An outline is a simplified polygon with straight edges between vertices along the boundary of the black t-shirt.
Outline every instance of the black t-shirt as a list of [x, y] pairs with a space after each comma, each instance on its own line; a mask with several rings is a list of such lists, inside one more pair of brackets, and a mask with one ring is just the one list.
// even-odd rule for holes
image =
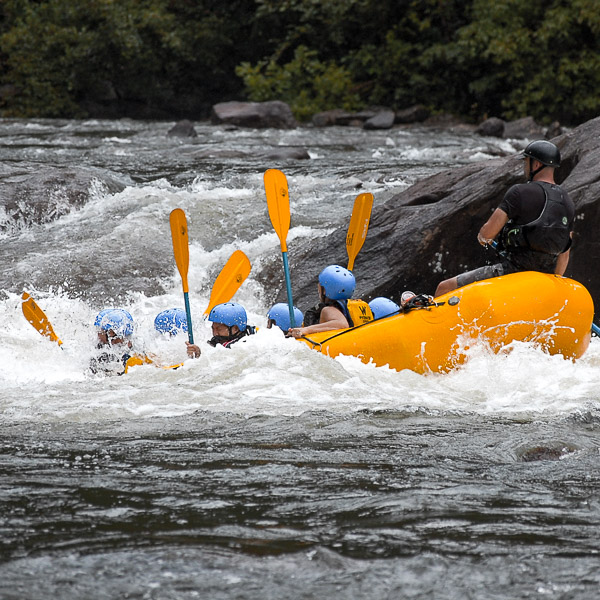
[[[498, 207], [505, 212], [513, 223], [517, 225], [523, 225], [531, 222], [538, 218], [542, 212], [545, 204], [545, 195], [542, 186], [534, 182], [524, 183], [511, 186]], [[572, 231], [575, 211], [573, 203], [563, 188], [563, 193], [566, 201], [567, 215], [570, 226], [570, 231]]]
[[[523, 184], [517, 184], [509, 188], [499, 206], [508, 216], [510, 225], [526, 225], [536, 220], [541, 215], [545, 205], [546, 199], [544, 188], [548, 191], [559, 186], [547, 183], [530, 182]], [[510, 272], [526, 270], [533, 270], [551, 273], [554, 272], [557, 256], [524, 248], [510, 251], [510, 261], [505, 265], [505, 271]], [[560, 189], [566, 212], [568, 232], [572, 232], [573, 228], [575, 209], [572, 201], [564, 190]]]

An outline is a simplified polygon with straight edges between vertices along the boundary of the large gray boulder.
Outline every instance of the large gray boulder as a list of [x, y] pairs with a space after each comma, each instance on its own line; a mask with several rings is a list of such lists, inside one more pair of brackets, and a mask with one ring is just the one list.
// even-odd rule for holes
[[389, 109], [386, 109], [379, 111], [373, 116], [367, 119], [362, 127], [366, 130], [373, 130], [390, 129], [394, 125], [395, 115], [394, 111]]
[[[523, 181], [523, 166], [519, 154], [449, 170], [420, 181], [374, 209], [365, 243], [356, 261], [354, 271], [357, 278], [356, 296], [368, 299], [381, 295], [390, 297], [398, 301], [403, 290], [410, 289], [416, 292], [433, 294], [440, 280], [496, 260], [493, 250], [485, 250], [477, 243], [476, 234], [481, 226], [500, 202], [507, 189], [513, 184]], [[577, 210], [574, 240], [567, 275], [584, 284], [590, 291], [597, 305], [600, 301], [600, 279], [597, 269], [600, 253], [596, 229], [600, 216], [600, 116], [553, 140], [561, 149], [562, 163], [555, 177], [571, 195]], [[289, 255], [295, 303], [304, 310], [316, 301], [316, 278], [321, 269], [332, 263], [347, 265], [345, 249], [346, 223], [328, 236], [295, 244]], [[278, 281], [272, 300], [285, 298], [285, 288], [282, 280], [280, 260], [265, 265], [257, 276], [272, 287]]]
[[297, 127], [297, 123], [288, 104], [280, 101], [258, 102], [242, 102], [232, 101], [216, 104], [212, 107], [211, 120], [212, 124], [228, 124], [241, 127], [258, 128], [277, 128], [288, 129]]

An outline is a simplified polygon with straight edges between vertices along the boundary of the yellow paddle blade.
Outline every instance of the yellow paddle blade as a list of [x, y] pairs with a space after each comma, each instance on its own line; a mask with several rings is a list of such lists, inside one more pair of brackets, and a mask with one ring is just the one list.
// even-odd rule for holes
[[170, 213], [170, 224], [175, 261], [182, 280], [184, 294], [189, 292], [188, 285], [189, 252], [188, 231], [187, 220], [184, 211], [178, 207]]
[[364, 193], [357, 196], [355, 200], [348, 231], [346, 239], [346, 247], [349, 260], [347, 269], [351, 271], [353, 270], [355, 258], [362, 247], [366, 238], [373, 202], [373, 195], [370, 193]]
[[290, 225], [290, 209], [287, 179], [281, 171], [274, 169], [268, 169], [264, 175], [264, 183], [269, 215], [272, 224], [280, 240], [282, 252], [287, 252], [287, 244], [286, 240]]
[[219, 274], [213, 285], [208, 306], [203, 315], [208, 315], [215, 306], [230, 301], [250, 272], [251, 266], [249, 259], [241, 250], [236, 250], [231, 256]]
[[56, 342], [60, 346], [62, 342], [55, 333], [51, 324], [45, 314], [30, 295], [24, 292], [22, 296], [22, 311], [27, 321], [42, 335], [49, 338], [51, 341]]

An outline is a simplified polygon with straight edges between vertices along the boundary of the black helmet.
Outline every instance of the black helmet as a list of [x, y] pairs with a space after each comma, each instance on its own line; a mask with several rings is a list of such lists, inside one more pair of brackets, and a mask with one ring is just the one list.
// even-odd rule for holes
[[560, 152], [557, 146], [550, 141], [542, 140], [537, 140], [530, 143], [523, 152], [523, 156], [532, 158], [540, 162], [545, 166], [558, 167], [560, 166]]

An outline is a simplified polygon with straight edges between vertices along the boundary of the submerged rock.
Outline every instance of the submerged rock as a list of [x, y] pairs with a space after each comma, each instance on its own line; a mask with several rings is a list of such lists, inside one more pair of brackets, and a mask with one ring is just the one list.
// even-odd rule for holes
[[191, 121], [187, 120], [178, 121], [168, 132], [167, 135], [171, 137], [197, 137], [197, 133]]
[[36, 224], [49, 223], [67, 214], [74, 208], [78, 208], [85, 205], [93, 193], [116, 193], [125, 189], [125, 184], [101, 170], [88, 167], [53, 167], [36, 165], [33, 169], [25, 171], [13, 169], [5, 166], [0, 173], [0, 210], [2, 214], [0, 220], [0, 232], [26, 228]]

